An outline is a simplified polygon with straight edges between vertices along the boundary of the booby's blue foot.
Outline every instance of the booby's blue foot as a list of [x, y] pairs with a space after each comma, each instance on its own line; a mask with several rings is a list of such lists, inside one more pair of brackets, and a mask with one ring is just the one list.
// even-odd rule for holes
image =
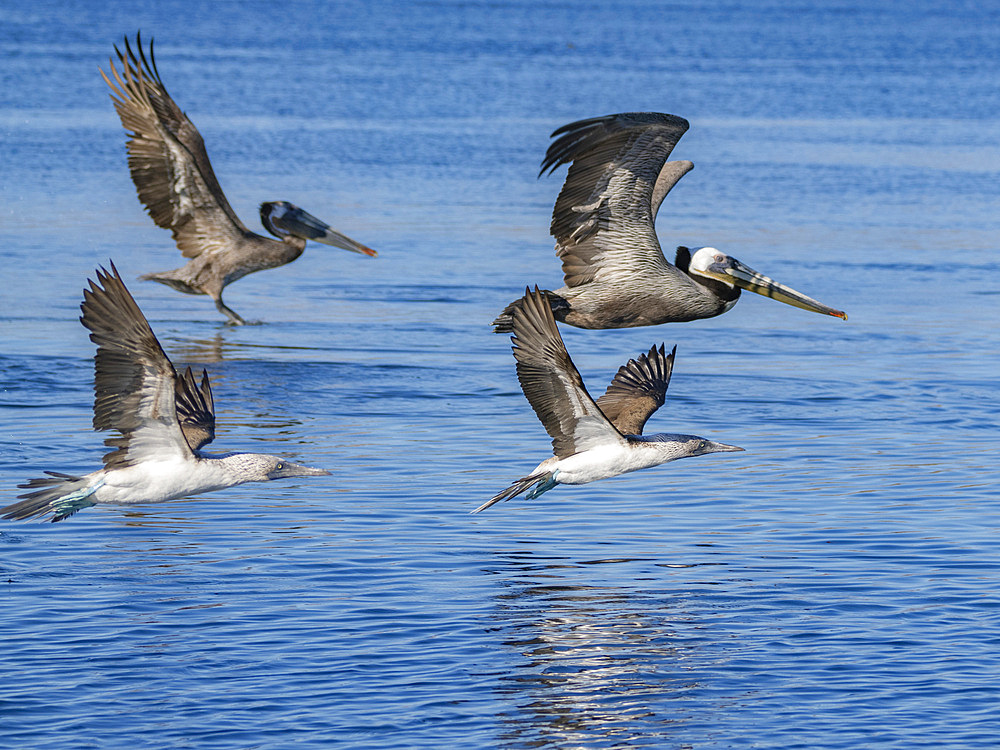
[[526, 494], [526, 499], [534, 499], [536, 498], [545, 492], [555, 487], [558, 483], [556, 476], [560, 473], [556, 470], [544, 480], [539, 483]]
[[50, 505], [54, 512], [53, 521], [60, 521], [83, 509], [97, 504], [91, 499], [92, 495], [105, 484], [103, 479], [91, 486], [81, 489], [51, 501]]

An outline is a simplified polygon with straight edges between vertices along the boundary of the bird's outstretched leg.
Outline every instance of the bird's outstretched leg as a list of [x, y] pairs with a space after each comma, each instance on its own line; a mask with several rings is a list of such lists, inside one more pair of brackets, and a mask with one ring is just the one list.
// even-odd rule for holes
[[233, 310], [223, 303], [221, 294], [214, 298], [215, 305], [220, 312], [227, 316], [227, 325], [246, 325], [247, 323], [244, 319]]

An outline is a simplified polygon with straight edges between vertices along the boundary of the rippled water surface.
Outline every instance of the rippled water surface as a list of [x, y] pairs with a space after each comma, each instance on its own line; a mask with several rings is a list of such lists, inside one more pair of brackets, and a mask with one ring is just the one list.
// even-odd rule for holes
[[[210, 4], [30, 3], [0, 7], [0, 240], [0, 486], [8, 503], [20, 482], [46, 469], [82, 473], [100, 466], [102, 438], [90, 430], [94, 350], [77, 318], [84, 280], [113, 258], [174, 362], [208, 368], [220, 418], [216, 449], [268, 451], [331, 469], [332, 477], [244, 487], [161, 505], [92, 508], [61, 524], [4, 523], [0, 529], [0, 745], [29, 748], [505, 747], [510, 748], [994, 748], [1000, 731], [1000, 505], [998, 501], [1000, 136], [996, 90], [1000, 18], [989, 4], [733, 3], [257, 3]], [[846, 324], [750, 295], [718, 320], [622, 331], [564, 330], [567, 346], [593, 391], [601, 393], [620, 363], [662, 341], [679, 348], [668, 402], [649, 424], [653, 431], [691, 432], [745, 447], [747, 453], [704, 457], [467, 514], [547, 454], [550, 443], [518, 389], [507, 339], [489, 333], [491, 317], [529, 283], [560, 284], [547, 221], [564, 173], [535, 180], [550, 131], [573, 119], [629, 109], [683, 114], [693, 125], [674, 153], [698, 166], [665, 201], [658, 226], [663, 246], [711, 244], [851, 315]], [[187, 297], [135, 277], [180, 265], [172, 240], [143, 214], [125, 167], [124, 135], [97, 71], [124, 33], [156, 36], [158, 67], [170, 91], [202, 131], [223, 189], [250, 227], [260, 200], [289, 199], [381, 252], [376, 261], [313, 244], [295, 264], [246, 278], [227, 290], [227, 303], [262, 326], [226, 328], [207, 298]]]

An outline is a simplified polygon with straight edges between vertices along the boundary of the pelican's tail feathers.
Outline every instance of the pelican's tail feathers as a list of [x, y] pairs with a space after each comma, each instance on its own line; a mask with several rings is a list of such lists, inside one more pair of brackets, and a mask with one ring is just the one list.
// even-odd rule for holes
[[81, 477], [55, 472], [46, 471], [47, 477], [33, 479], [18, 487], [33, 490], [18, 496], [20, 501], [0, 509], [0, 518], [11, 520], [25, 520], [52, 514], [52, 522], [63, 520], [81, 510], [96, 504], [92, 497], [104, 481], [94, 482], [92, 477]]
[[534, 474], [518, 479], [507, 488], [476, 509], [471, 513], [478, 513], [499, 502], [508, 500], [529, 490], [526, 498], [533, 499], [556, 486], [557, 482], [554, 471], [547, 471]]
[[139, 280], [152, 280], [168, 286], [177, 291], [188, 294], [197, 295], [205, 294], [207, 293], [195, 286], [183, 277], [183, 268], [170, 271], [149, 273], [139, 276]]
[[[523, 297], [509, 304], [496, 318], [491, 324], [494, 328], [494, 333], [513, 334], [513, 312], [521, 306]], [[554, 318], [558, 321], [563, 321], [570, 310], [570, 304], [566, 299], [548, 290], [541, 291], [546, 297], [552, 310]]]

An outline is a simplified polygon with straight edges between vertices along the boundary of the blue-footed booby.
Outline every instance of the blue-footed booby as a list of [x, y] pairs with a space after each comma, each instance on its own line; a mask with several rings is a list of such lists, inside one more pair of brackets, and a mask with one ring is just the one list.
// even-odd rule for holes
[[162, 502], [251, 482], [294, 477], [329, 475], [327, 471], [294, 463], [276, 456], [250, 453], [211, 455], [200, 449], [214, 438], [214, 402], [207, 373], [203, 371], [200, 387], [190, 369], [178, 375], [112, 263], [110, 273], [101, 268], [84, 293], [81, 321], [98, 349], [95, 358], [95, 396], [93, 426], [97, 430], [114, 430], [119, 434], [104, 441], [112, 449], [103, 457], [104, 468], [82, 476], [46, 471], [47, 477], [33, 479], [19, 487], [29, 490], [19, 501], [0, 509], [2, 518], [16, 520], [52, 515], [52, 521], [61, 521], [82, 509], [99, 503], [126, 504]]
[[560, 484], [582, 484], [654, 466], [681, 458], [718, 452], [743, 451], [740, 447], [711, 441], [698, 436], [679, 434], [641, 435], [646, 421], [664, 402], [672, 370], [675, 350], [666, 355], [662, 344], [621, 367], [606, 392], [595, 402], [589, 394], [563, 343], [545, 293], [536, 287], [533, 293], [529, 289], [512, 311], [514, 334], [512, 338], [517, 374], [523, 392], [552, 440], [554, 456], [543, 461], [528, 475], [517, 480], [474, 511], [478, 512], [525, 492], [530, 500]]
[[[636, 327], [714, 317], [733, 308], [743, 288], [799, 308], [845, 319], [847, 314], [822, 304], [759, 273], [713, 247], [678, 247], [674, 265], [666, 261], [655, 232], [655, 217], [665, 196], [694, 165], [689, 161], [666, 161], [689, 125], [682, 117], [657, 113], [621, 113], [577, 121], [555, 130], [539, 175], [569, 162], [567, 177], [554, 207], [550, 230], [556, 241], [556, 253], [562, 262], [565, 286], [547, 294], [557, 320], [579, 328], [600, 329]], [[515, 300], [493, 322], [496, 333], [511, 333], [511, 313]]]
[[125, 38], [125, 53], [114, 46], [123, 70], [120, 74], [112, 57], [110, 67], [114, 82], [101, 70], [101, 75], [111, 89], [114, 106], [128, 135], [128, 166], [139, 197], [155, 224], [170, 231], [187, 264], [173, 271], [145, 274], [139, 278], [157, 281], [184, 293], [209, 295], [231, 324], [240, 325], [247, 321], [222, 302], [222, 291], [227, 285], [251, 273], [281, 266], [298, 259], [309, 240], [374, 257], [377, 252], [338, 232], [300, 208], [284, 200], [260, 204], [260, 218], [265, 228], [278, 239], [261, 236], [248, 230], [231, 207], [216, 178], [202, 138], [194, 124], [170, 97], [156, 68], [152, 41], [147, 58], [138, 33], [136, 37], [137, 56]]

